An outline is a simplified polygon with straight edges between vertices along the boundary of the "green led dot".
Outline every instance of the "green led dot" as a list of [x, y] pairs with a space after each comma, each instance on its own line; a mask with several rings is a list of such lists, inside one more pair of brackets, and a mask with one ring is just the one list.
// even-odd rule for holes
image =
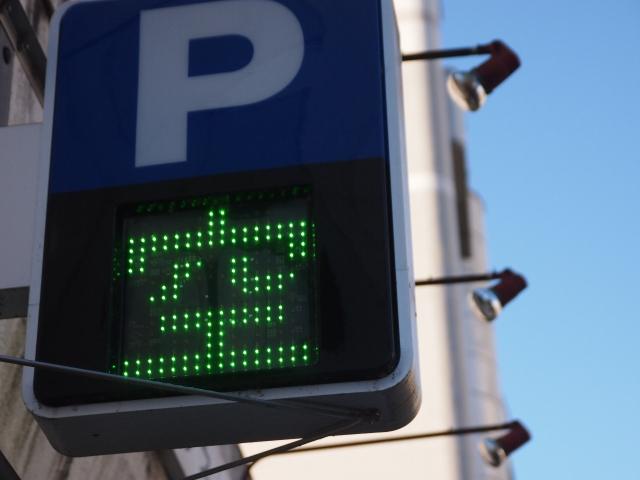
[[278, 349], [279, 352], [283, 352], [284, 350], [284, 349], [281, 345]]
[[289, 276], [292, 280], [294, 277], [294, 273], [292, 272], [290, 272]]
[[141, 243], [145, 243], [146, 241], [146, 240], [143, 236], [140, 240]]
[[183, 366], [183, 371], [187, 372], [185, 371], [187, 371], [187, 366]]
[[147, 373], [150, 377], [152, 375], [152, 371], [153, 370], [149, 369], [148, 368]]
[[300, 224], [301, 227], [305, 227], [306, 226], [306, 222], [305, 221], [301, 221]]
[[245, 359], [242, 363], [245, 368], [247, 366], [247, 362]]
[[293, 258], [294, 257], [294, 253], [292, 251], [289, 255], [290, 258]]
[[135, 253], [133, 249], [129, 249], [129, 254], [134, 254]]
[[279, 284], [278, 287], [279, 290], [282, 290], [283, 289], [283, 285], [281, 284]]
[[209, 211], [209, 216], [212, 217], [214, 216], [214, 211]]
[[231, 368], [235, 368], [235, 362], [231, 362], [230, 364]]
[[176, 331], [177, 330], [177, 326], [175, 325], [173, 325], [172, 328], [172, 330]]
[[284, 228], [283, 227], [283, 225], [281, 224], [277, 224], [277, 228], [280, 229]]
[[258, 359], [256, 359], [255, 358], [254, 363], [257, 367], [259, 364], [260, 363]]
[[304, 354], [303, 359], [305, 362], [308, 361], [308, 357], [309, 356], [305, 355]]
[[138, 370], [135, 371], [136, 376], [140, 376], [140, 371]]
[[130, 244], [134, 244], [135, 240], [134, 242], [134, 238], [130, 238], [129, 241]]
[[160, 328], [162, 332], [165, 332], [165, 327], [164, 326], [160, 326], [162, 327]]
[[242, 353], [245, 357], [248, 353], [247, 350], [243, 350]]
[[289, 243], [289, 247], [292, 248], [294, 247], [294, 243], [290, 242], [292, 243]]
[[174, 249], [177, 250], [179, 249], [179, 245], [177, 244], [178, 243], [174, 244]]
[[125, 377], [129, 375], [128, 374], [127, 372], [123, 372], [123, 374]]
[[168, 250], [168, 246], [167, 245], [163, 245], [163, 247], [162, 247], [164, 251], [167, 251]]
[[297, 358], [293, 356], [291, 357], [290, 358], [292, 363], [295, 363], [296, 359]]
[[224, 368], [224, 364], [223, 363], [219, 363], [218, 366], [221, 370], [222, 369]]
[[149, 298], [150, 302], [155, 302], [155, 297], [152, 296]]
[[160, 368], [159, 371], [159, 372], [162, 376], [164, 373], [164, 369]]
[[257, 242], [259, 241], [259, 237], [258, 236], [254, 236], [254, 241]]
[[279, 358], [279, 363], [281, 363], [281, 365], [284, 361], [282, 357]]
[[144, 273], [144, 268], [142, 267], [140, 267], [139, 270], [140, 273]]

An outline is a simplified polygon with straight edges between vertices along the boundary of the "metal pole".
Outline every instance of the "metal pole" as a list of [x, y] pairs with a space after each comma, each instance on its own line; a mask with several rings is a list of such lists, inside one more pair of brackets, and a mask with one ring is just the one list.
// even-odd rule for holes
[[509, 429], [516, 423], [512, 421], [505, 423], [461, 428], [403, 436], [388, 438], [384, 438], [346, 443], [334, 444], [300, 448], [282, 452], [272, 453], [275, 455], [299, 453], [322, 450], [362, 446], [367, 445], [424, 439], [443, 436], [460, 435], [489, 432], [499, 430], [504, 430]]
[[456, 57], [477, 55], [490, 53], [489, 45], [478, 45], [473, 47], [467, 47], [450, 49], [432, 50], [410, 54], [406, 54], [402, 55], [402, 61], [429, 60]]
[[439, 278], [432, 278], [420, 280], [416, 280], [415, 285], [420, 286], [435, 285], [450, 284], [465, 283], [498, 279], [502, 274], [502, 272], [492, 272], [488, 273], [474, 274], [455, 276], [451, 276]]

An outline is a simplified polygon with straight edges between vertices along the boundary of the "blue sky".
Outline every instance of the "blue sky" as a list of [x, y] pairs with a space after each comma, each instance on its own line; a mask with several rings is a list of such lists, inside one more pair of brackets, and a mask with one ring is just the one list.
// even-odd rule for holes
[[[526, 275], [531, 286], [496, 321], [502, 389], [512, 415], [528, 425], [534, 440], [513, 457], [518, 480], [637, 478], [636, 442], [640, 424], [640, 318], [636, 277], [640, 268], [640, 158], [637, 147], [640, 136], [640, 4], [639, 0], [582, 1], [443, 0], [442, 43], [444, 47], [466, 46], [501, 38], [521, 56], [522, 67], [490, 96], [483, 110], [466, 116], [469, 165], [471, 186], [482, 195], [488, 208], [486, 221], [491, 263], [496, 268], [510, 266]], [[447, 66], [464, 69], [479, 62], [478, 58], [446, 61]]]

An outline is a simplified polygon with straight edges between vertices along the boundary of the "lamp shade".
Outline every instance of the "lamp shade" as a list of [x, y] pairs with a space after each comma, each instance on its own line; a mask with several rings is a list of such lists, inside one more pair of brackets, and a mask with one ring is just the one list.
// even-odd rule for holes
[[450, 75], [447, 82], [447, 86], [452, 99], [463, 109], [474, 111], [479, 109], [484, 103], [488, 95], [520, 66], [520, 61], [516, 53], [500, 40], [496, 40], [486, 46], [491, 58], [468, 72], [455, 72]]
[[518, 421], [513, 421], [507, 433], [500, 437], [496, 438], [488, 438], [483, 440], [479, 446], [480, 452], [485, 462], [492, 466], [496, 467], [502, 464], [505, 459], [514, 451], [529, 441], [531, 437], [527, 429]]
[[509, 269], [505, 269], [500, 274], [498, 283], [489, 288], [479, 288], [474, 290], [471, 294], [471, 306], [477, 316], [487, 321], [492, 321], [498, 316], [504, 306], [512, 300], [523, 290], [527, 287], [527, 281], [523, 276]]

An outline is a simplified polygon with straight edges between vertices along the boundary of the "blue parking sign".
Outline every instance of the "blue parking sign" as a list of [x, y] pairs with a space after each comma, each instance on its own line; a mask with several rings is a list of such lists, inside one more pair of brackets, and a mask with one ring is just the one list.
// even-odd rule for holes
[[172, 395], [126, 382], [110, 382], [39, 370], [25, 374], [25, 402], [55, 447], [66, 455], [89, 455], [298, 437], [325, 426], [327, 418], [281, 409], [269, 412], [240, 400], [246, 397], [317, 402], [378, 412], [376, 425], [355, 425], [344, 433], [397, 429], [412, 419], [419, 406], [412, 285], [398, 37], [391, 0], [84, 0], [62, 6], [52, 23], [45, 104], [41, 174], [29, 316], [27, 351], [39, 360], [140, 379], [165, 382], [216, 391], [243, 392], [239, 401]]
[[380, 13], [375, 0], [341, 1], [314, 0], [174, 1], [143, 0], [134, 2], [117, 0], [80, 3], [69, 8], [61, 22], [56, 62], [55, 101], [51, 147], [51, 193], [66, 192], [234, 172], [377, 157], [385, 153]]

